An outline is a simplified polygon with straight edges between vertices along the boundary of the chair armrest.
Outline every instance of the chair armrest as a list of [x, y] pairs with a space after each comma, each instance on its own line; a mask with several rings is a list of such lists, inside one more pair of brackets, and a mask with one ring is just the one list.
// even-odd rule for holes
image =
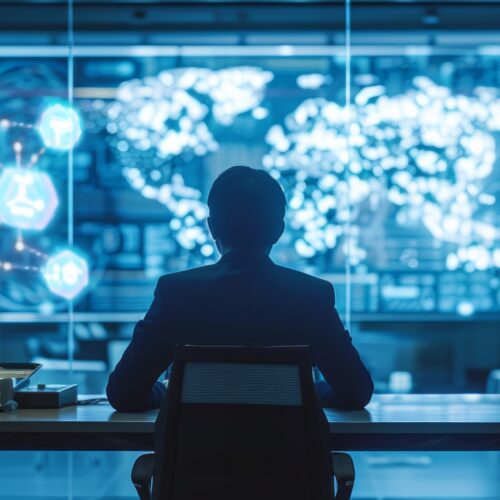
[[153, 476], [154, 466], [154, 454], [146, 454], [138, 457], [133, 466], [131, 474], [131, 479], [138, 493], [140, 500], [150, 500], [151, 496], [151, 481]]
[[354, 484], [355, 474], [354, 464], [349, 454], [333, 452], [331, 455], [333, 475], [337, 482], [337, 491], [335, 495], [335, 500], [349, 500], [351, 496]]

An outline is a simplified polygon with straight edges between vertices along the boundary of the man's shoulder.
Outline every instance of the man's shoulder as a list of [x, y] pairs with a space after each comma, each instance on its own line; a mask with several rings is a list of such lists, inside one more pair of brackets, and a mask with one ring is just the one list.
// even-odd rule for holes
[[294, 285], [299, 285], [310, 290], [326, 293], [333, 289], [331, 283], [324, 279], [290, 268], [278, 265], [274, 265], [275, 270], [282, 279]]
[[[332, 284], [328, 281], [306, 273], [290, 268], [272, 263], [263, 274], [259, 273], [260, 277], [269, 282], [269, 286], [276, 285], [289, 291], [300, 291], [299, 295], [313, 298], [319, 295], [328, 296], [333, 293], [333, 289]], [[213, 264], [167, 274], [161, 277], [158, 282], [158, 286], [160, 290], [171, 289], [186, 289], [192, 291], [194, 285], [198, 289], [203, 288], [204, 283], [211, 284], [213, 280], [218, 278], [220, 274], [225, 272], [223, 268], [216, 264]]]
[[216, 268], [215, 264], [206, 265], [198, 267], [176, 272], [166, 274], [160, 277], [158, 282], [160, 286], [173, 286], [191, 282], [196, 281], [202, 280], [206, 277], [212, 276], [215, 271], [216, 273]]

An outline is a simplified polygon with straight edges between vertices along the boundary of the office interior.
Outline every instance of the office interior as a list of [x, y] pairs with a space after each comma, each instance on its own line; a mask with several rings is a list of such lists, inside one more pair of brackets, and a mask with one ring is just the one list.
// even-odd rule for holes
[[[338, 310], [373, 377], [377, 394], [500, 394], [500, 1], [274, 1], [270, 2], [180, 1], [21, 1], [0, 3], [0, 361], [43, 363], [34, 383], [77, 384], [79, 394], [103, 395], [108, 376], [130, 340], [134, 326], [148, 308], [157, 279], [164, 274], [214, 262], [219, 256], [206, 226], [208, 188], [218, 174], [229, 166], [243, 164], [266, 170], [283, 185], [288, 202], [285, 234], [270, 254], [275, 262], [327, 279], [335, 286]], [[491, 500], [500, 498], [500, 456], [498, 452], [371, 452], [353, 451], [357, 474], [353, 499], [448, 499]], [[4, 452], [0, 452], [0, 498], [135, 499], [129, 474], [136, 452]]]

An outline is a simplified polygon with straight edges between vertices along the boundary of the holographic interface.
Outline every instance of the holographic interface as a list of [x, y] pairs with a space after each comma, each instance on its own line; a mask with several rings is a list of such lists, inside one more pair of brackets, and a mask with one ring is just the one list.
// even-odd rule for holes
[[73, 299], [88, 285], [89, 279], [89, 272], [87, 262], [81, 257], [71, 250], [65, 249], [49, 257], [43, 270], [43, 275], [49, 289], [53, 294], [69, 299]]
[[[481, 67], [489, 86], [426, 75], [424, 69], [408, 59], [409, 74], [390, 59], [368, 56], [373, 72], [364, 74], [353, 59], [352, 104], [346, 109], [340, 62], [334, 62], [330, 72], [321, 72], [318, 66], [307, 73], [293, 60], [286, 69], [278, 56], [255, 66], [215, 57], [209, 66], [162, 67], [149, 74], [129, 64], [130, 76], [114, 75], [94, 98], [91, 81], [78, 82], [87, 97], [76, 98], [75, 108], [59, 102], [41, 105], [36, 119], [20, 127], [37, 134], [40, 146], [29, 163], [18, 158], [28, 144], [22, 137], [15, 139], [16, 161], [7, 161], [0, 174], [0, 221], [19, 233], [11, 236], [16, 251], [12, 258], [2, 249], [2, 268], [9, 271], [24, 268], [40, 272], [42, 286], [53, 295], [70, 299], [87, 287], [85, 308], [107, 311], [122, 307], [121, 293], [145, 279], [145, 292], [126, 298], [141, 312], [147, 305], [150, 284], [161, 274], [213, 262], [218, 256], [206, 224], [208, 190], [215, 177], [229, 165], [244, 164], [264, 168], [282, 184], [288, 201], [285, 235], [272, 251], [275, 261], [299, 269], [304, 269], [338, 283], [344, 279], [346, 264], [355, 276], [358, 301], [352, 305], [354, 312], [401, 312], [422, 311], [470, 316], [480, 312], [500, 311], [500, 257], [499, 182], [500, 94], [488, 66]], [[83, 127], [86, 135], [75, 154], [75, 230], [85, 245], [85, 254], [92, 254], [93, 281], [99, 292], [88, 291], [89, 269], [77, 252], [65, 271], [59, 261], [49, 270], [46, 264], [65, 238], [55, 220], [64, 210], [65, 172], [47, 160], [81, 142]], [[27, 244], [23, 231], [32, 231], [45, 246]], [[15, 260], [31, 248], [36, 262]], [[461, 64], [458, 60], [435, 60], [435, 66]], [[4, 119], [0, 131], [14, 126]], [[392, 67], [389, 79], [385, 64]], [[92, 61], [81, 60], [82, 67]]]
[[0, 222], [16, 228], [28, 230], [43, 230], [50, 222], [59, 203], [56, 191], [50, 177], [44, 172], [31, 168], [8, 167], [4, 169], [0, 175], [0, 211]]
[[[233, 123], [237, 116], [247, 113], [256, 121], [267, 116], [267, 110], [261, 106], [267, 84], [272, 80], [272, 73], [256, 67], [243, 66], [214, 71], [203, 68], [182, 68], [162, 71], [158, 76], [124, 82], [119, 86], [116, 99], [107, 109], [107, 132], [111, 134], [110, 142], [123, 167], [122, 171], [131, 186], [147, 198], [156, 200], [167, 208], [172, 215], [170, 229], [181, 247], [204, 258], [210, 258], [214, 253], [214, 247], [206, 229], [205, 221], [207, 212], [200, 190], [186, 184], [184, 169], [175, 170], [175, 166], [180, 160], [187, 163], [194, 157], [203, 157], [218, 150], [217, 135]], [[209, 128], [211, 121], [215, 126]]]
[[447, 256], [446, 267], [452, 271], [463, 265], [470, 270], [499, 267], [499, 231], [489, 221], [478, 218], [479, 212], [495, 203], [495, 197], [485, 190], [496, 160], [494, 132], [499, 130], [500, 102], [493, 90], [481, 89], [476, 96], [452, 95], [448, 88], [437, 85], [427, 77], [415, 77], [413, 88], [405, 94], [388, 97], [382, 85], [366, 87], [357, 94], [351, 117], [337, 104], [321, 98], [304, 100], [285, 120], [285, 127], [273, 124], [265, 139], [273, 148], [263, 159], [263, 166], [285, 185], [289, 196], [289, 225], [297, 253], [305, 258], [312, 258], [335, 247], [348, 219], [350, 224], [349, 256], [353, 265], [359, 264], [367, 255], [367, 250], [359, 247], [361, 229], [357, 222], [368, 202], [371, 211], [377, 211], [384, 202], [394, 206], [396, 223], [405, 227], [412, 227], [422, 223], [435, 239], [455, 244], [457, 248]]
[[58, 103], [50, 106], [42, 113], [39, 125], [39, 131], [46, 147], [58, 150], [68, 150], [74, 147], [80, 138], [82, 131], [79, 115], [72, 107]]
[[[17, 277], [25, 275], [21, 282], [26, 282], [27, 273], [35, 273], [43, 278], [46, 286], [53, 294], [66, 299], [74, 299], [89, 283], [89, 272], [87, 263], [72, 250], [66, 250], [50, 257], [44, 248], [58, 241], [45, 236], [46, 232], [54, 228], [53, 220], [59, 215], [57, 211], [60, 201], [55, 185], [46, 167], [54, 164], [47, 159], [47, 148], [66, 150], [72, 147], [81, 133], [80, 123], [77, 113], [69, 107], [59, 104], [50, 106], [42, 115], [39, 129], [28, 123], [6, 119], [0, 120], [0, 134], [5, 143], [12, 139], [11, 148], [4, 148], [1, 160], [8, 159], [7, 167], [0, 163], [0, 230], [6, 231], [0, 241], [3, 249], [10, 249], [0, 260], [0, 271]], [[26, 296], [35, 297], [40, 294], [38, 280], [34, 279], [32, 284], [25, 288], [14, 288], [14, 296]], [[39, 311], [53, 312], [54, 304], [42, 299], [38, 304]], [[31, 244], [31, 239], [39, 241], [40, 246], [35, 242]]]

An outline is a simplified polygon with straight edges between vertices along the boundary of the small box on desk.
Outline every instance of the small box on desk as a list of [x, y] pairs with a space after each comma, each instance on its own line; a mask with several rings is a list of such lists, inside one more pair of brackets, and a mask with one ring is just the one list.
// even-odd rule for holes
[[20, 409], [45, 409], [60, 408], [67, 405], [76, 404], [77, 400], [77, 385], [53, 385], [37, 384], [39, 385], [27, 387], [15, 392], [14, 398], [18, 403]]

